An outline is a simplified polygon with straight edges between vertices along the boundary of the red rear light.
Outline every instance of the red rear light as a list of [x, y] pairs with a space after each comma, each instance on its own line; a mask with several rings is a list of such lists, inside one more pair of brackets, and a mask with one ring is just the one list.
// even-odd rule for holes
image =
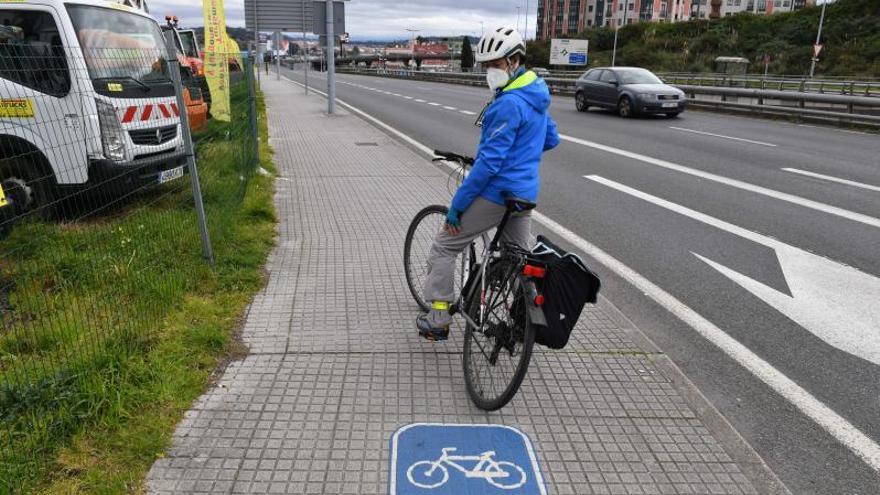
[[545, 268], [540, 267], [532, 265], [525, 265], [523, 269], [523, 275], [528, 277], [539, 278], [544, 278], [546, 272]]
[[545, 300], [543, 295], [539, 294], [534, 298], [534, 302], [536, 306], [543, 306]]

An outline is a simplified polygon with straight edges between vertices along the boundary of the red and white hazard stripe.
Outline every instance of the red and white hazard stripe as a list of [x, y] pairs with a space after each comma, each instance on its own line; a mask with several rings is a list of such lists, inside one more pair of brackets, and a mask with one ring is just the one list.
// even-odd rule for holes
[[123, 113], [121, 120], [122, 123], [130, 123], [136, 121], [145, 122], [151, 120], [157, 120], [170, 118], [179, 116], [179, 109], [176, 103], [161, 103], [157, 104], [148, 104], [141, 106], [128, 106]]

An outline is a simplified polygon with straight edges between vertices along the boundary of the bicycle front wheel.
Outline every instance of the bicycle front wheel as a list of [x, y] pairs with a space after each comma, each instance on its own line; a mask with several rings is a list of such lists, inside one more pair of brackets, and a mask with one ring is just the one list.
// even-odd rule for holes
[[430, 205], [417, 213], [411, 222], [406, 235], [404, 247], [404, 261], [405, 275], [408, 287], [416, 302], [424, 312], [430, 311], [430, 305], [422, 298], [422, 291], [428, 270], [428, 260], [430, 249], [436, 236], [444, 226], [448, 210], [447, 206], [437, 205]]
[[[412, 220], [407, 232], [404, 247], [404, 261], [405, 275], [408, 287], [417, 304], [426, 312], [430, 310], [430, 303], [424, 300], [422, 292], [427, 275], [430, 250], [435, 238], [445, 224], [448, 208], [442, 205], [431, 205], [418, 212]], [[489, 242], [487, 233], [483, 233], [459, 256], [455, 263], [454, 287], [455, 295], [459, 293], [467, 277], [471, 265], [476, 257]]]
[[464, 340], [463, 365], [467, 391], [474, 404], [481, 409], [489, 411], [500, 409], [512, 399], [518, 390], [526, 374], [534, 345], [535, 333], [528, 314], [527, 305], [517, 269], [520, 265], [512, 260], [502, 260], [494, 261], [488, 272], [485, 292], [478, 288], [473, 291], [466, 307], [470, 321], [466, 324]]

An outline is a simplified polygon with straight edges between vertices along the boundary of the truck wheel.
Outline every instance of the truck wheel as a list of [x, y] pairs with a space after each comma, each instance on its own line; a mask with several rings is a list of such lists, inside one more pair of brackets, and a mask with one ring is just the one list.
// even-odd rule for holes
[[54, 216], [52, 176], [43, 174], [40, 167], [33, 163], [32, 159], [25, 157], [16, 157], [0, 161], [0, 180], [5, 194], [11, 205], [12, 213], [16, 219], [29, 215], [33, 215], [38, 218], [48, 219]]

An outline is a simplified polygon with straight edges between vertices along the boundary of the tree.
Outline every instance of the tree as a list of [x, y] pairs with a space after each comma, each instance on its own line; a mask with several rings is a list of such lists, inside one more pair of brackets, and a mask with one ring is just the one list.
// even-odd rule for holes
[[354, 56], [356, 56], [360, 55], [360, 48], [357, 46], [353, 46], [351, 53]]
[[417, 36], [415, 39], [416, 43], [420, 45], [425, 44], [427, 40], [428, 39], [421, 36]]
[[463, 40], [461, 51], [461, 66], [463, 72], [469, 72], [473, 68], [474, 64], [474, 57], [472, 48], [469, 37], [465, 36]]

